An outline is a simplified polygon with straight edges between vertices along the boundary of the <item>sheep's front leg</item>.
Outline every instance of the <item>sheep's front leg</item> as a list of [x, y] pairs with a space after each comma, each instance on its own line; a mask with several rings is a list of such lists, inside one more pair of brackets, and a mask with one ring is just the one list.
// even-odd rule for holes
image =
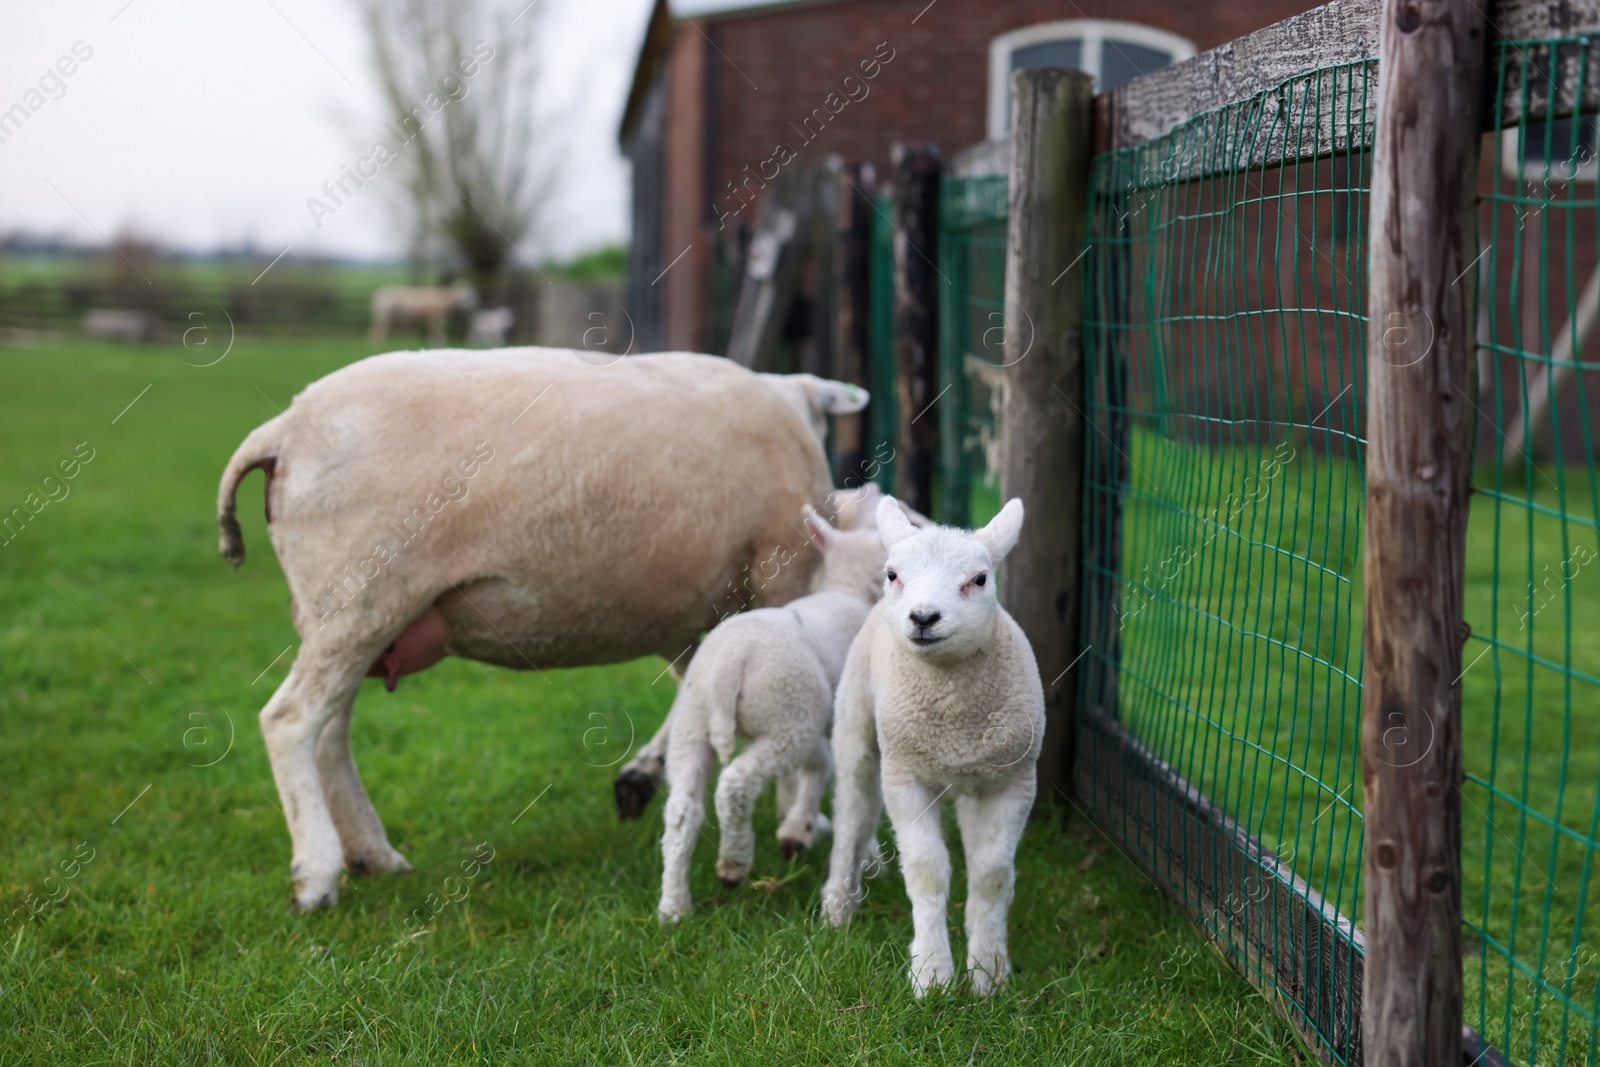
[[799, 769], [784, 780], [790, 783], [788, 805], [781, 803], [785, 790], [779, 790], [780, 811], [784, 815], [776, 834], [784, 857], [787, 861], [812, 845], [816, 834], [823, 830], [824, 819], [820, 811], [821, 801], [831, 770], [831, 752], [827, 738], [819, 738]]
[[957, 815], [966, 856], [968, 876], [968, 898], [965, 909], [968, 944], [967, 965], [974, 993], [982, 995], [1005, 983], [1010, 970], [1007, 942], [1007, 913], [1014, 889], [1014, 859], [1035, 795], [1035, 777], [1031, 767], [1028, 773], [999, 792], [984, 797], [962, 796], [956, 802]]
[[691, 911], [690, 865], [697, 836], [704, 819], [704, 802], [705, 788], [714, 757], [712, 747], [702, 738], [681, 739], [682, 743], [673, 747], [667, 770], [669, 790], [666, 805], [663, 839], [663, 884], [657, 917], [663, 922], [678, 922]]
[[883, 787], [885, 800], [896, 837], [907, 894], [912, 904], [914, 933], [911, 949], [910, 975], [916, 997], [922, 997], [931, 989], [948, 984], [955, 975], [946, 919], [951, 867], [942, 834], [939, 803], [945, 793], [922, 784], [906, 771], [885, 768]]
[[876, 835], [883, 803], [877, 742], [871, 706], [860, 673], [848, 665], [836, 699], [832, 751], [837, 773], [833, 805], [833, 839], [828, 878], [822, 892], [823, 913], [834, 927], [845, 924], [853, 914], [865, 894], [861, 884], [864, 868], [881, 866], [881, 856], [876, 849]]
[[341, 841], [345, 868], [357, 873], [408, 872], [413, 868], [388, 842], [384, 828], [362, 784], [350, 747], [350, 729], [354, 699], [354, 692], [323, 729], [316, 747], [316, 761], [326, 801]]

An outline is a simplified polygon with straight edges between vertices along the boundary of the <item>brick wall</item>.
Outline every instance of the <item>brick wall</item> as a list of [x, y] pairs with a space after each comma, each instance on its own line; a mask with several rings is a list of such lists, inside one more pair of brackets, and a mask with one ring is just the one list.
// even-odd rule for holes
[[[896, 140], [936, 142], [947, 156], [985, 137], [989, 43], [1001, 33], [1044, 21], [1099, 18], [1141, 23], [1189, 38], [1202, 51], [1318, 5], [1312, 0], [1256, 0], [1241, 5], [1172, 0], [904, 0], [846, 0], [715, 20], [679, 30], [669, 62], [667, 234], [662, 254], [668, 260], [692, 241], [696, 247], [668, 276], [694, 262], [694, 291], [670, 289], [663, 312], [669, 343], [706, 346], [706, 278], [719, 217], [727, 224], [754, 219], [753, 201], [786, 152], [774, 154], [780, 144], [793, 151], [795, 163], [815, 162], [831, 151], [850, 161], [872, 162], [885, 175], [890, 144]], [[877, 60], [881, 66], [870, 81], [861, 78], [860, 63]], [[855, 74], [849, 93], [861, 98], [847, 102], [845, 77]], [[818, 108], [829, 120], [826, 125], [811, 117]]]

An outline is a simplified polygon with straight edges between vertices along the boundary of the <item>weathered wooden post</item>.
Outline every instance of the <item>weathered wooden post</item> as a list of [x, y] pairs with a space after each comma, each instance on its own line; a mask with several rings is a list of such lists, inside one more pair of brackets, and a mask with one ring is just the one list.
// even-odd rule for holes
[[905, 503], [924, 514], [933, 514], [932, 489], [937, 442], [937, 420], [928, 410], [937, 397], [937, 314], [940, 284], [937, 261], [940, 155], [936, 145], [895, 143], [891, 148], [892, 179], [895, 201], [894, 276], [898, 421], [896, 448], [896, 495]]
[[1039, 765], [1038, 805], [1064, 801], [1071, 795], [1071, 758], [1077, 688], [1073, 666], [1078, 657], [1084, 445], [1083, 278], [1069, 268], [1080, 258], [1086, 238], [1092, 80], [1085, 72], [1052, 69], [1015, 71], [1012, 81], [1012, 162], [1009, 195], [1004, 334], [1005, 379], [1002, 421], [1002, 498], [1021, 497], [1025, 507], [1025, 535], [1000, 569], [1000, 596], [1032, 642], [1046, 690], [1046, 730]]
[[[831, 378], [864, 386], [870, 383], [869, 366], [871, 338], [870, 283], [871, 240], [874, 205], [870, 199], [875, 181], [874, 167], [869, 163], [844, 165], [837, 178], [836, 211], [834, 239], [834, 315]], [[865, 415], [840, 416], [833, 421], [835, 448], [835, 485], [853, 487], [868, 481], [863, 467]]]
[[1465, 539], [1471, 473], [1476, 322], [1472, 285], [1458, 283], [1478, 251], [1475, 226], [1481, 78], [1487, 45], [1485, 12], [1474, 0], [1383, 0], [1371, 206], [1366, 493], [1364, 670], [1361, 731], [1364, 783], [1365, 966], [1362, 1011], [1363, 1061], [1384, 1067], [1460, 1067], [1462, 1040], [1460, 801], [1461, 762], [1460, 691]]

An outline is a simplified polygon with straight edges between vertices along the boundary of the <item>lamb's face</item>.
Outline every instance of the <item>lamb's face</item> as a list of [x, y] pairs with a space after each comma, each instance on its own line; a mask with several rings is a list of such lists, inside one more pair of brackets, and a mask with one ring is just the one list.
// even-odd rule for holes
[[1022, 523], [1022, 504], [1013, 499], [989, 525], [972, 533], [938, 525], [915, 530], [892, 499], [880, 506], [878, 521], [888, 553], [884, 577], [884, 595], [879, 607], [900, 639], [917, 654], [931, 659], [952, 660], [968, 657], [988, 642], [998, 610], [993, 567], [1015, 544]]

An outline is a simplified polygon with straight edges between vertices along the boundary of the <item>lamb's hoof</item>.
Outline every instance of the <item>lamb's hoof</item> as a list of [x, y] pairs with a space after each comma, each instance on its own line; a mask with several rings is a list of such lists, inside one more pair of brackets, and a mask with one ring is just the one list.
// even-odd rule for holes
[[854, 905], [848, 893], [837, 887], [829, 885], [824, 887], [822, 895], [824, 916], [830, 925], [837, 928], [846, 925], [849, 921], [854, 910]]
[[732, 888], [739, 886], [745, 879], [747, 873], [745, 867], [723, 858], [717, 862], [717, 874], [725, 886]]
[[614, 781], [615, 802], [620, 819], [624, 821], [636, 820], [642, 816], [650, 801], [660, 790], [655, 779], [635, 768], [625, 768]]
[[414, 869], [401, 853], [386, 844], [380, 849], [373, 849], [357, 855], [346, 855], [345, 860], [346, 869], [352, 874], [365, 876], [389, 873], [406, 874], [412, 873]]
[[663, 900], [658, 907], [658, 921], [663, 925], [670, 925], [679, 923], [689, 914], [691, 907], [689, 902], [670, 901]]
[[297, 880], [293, 887], [293, 904], [299, 911], [306, 913], [325, 908], [332, 908], [337, 902], [337, 887], [322, 889], [309, 888], [303, 880]]
[[809, 847], [808, 843], [802, 840], [793, 838], [780, 838], [779, 842], [782, 856], [785, 862], [789, 862], [797, 857]]

